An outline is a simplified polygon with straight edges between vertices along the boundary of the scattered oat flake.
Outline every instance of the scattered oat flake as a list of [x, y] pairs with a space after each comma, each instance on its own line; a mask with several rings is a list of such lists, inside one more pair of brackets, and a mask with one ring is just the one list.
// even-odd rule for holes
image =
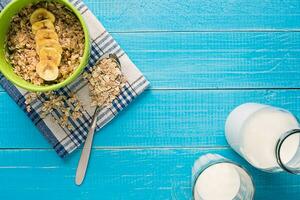
[[42, 98], [39, 96], [43, 95], [44, 99], [46, 97], [47, 100], [43, 102], [43, 104], [40, 110], [40, 115], [43, 119], [44, 118], [53, 112], [53, 110], [57, 110], [62, 115], [58, 118], [60, 119], [56, 119], [51, 115], [50, 115], [59, 125], [66, 128], [70, 130], [72, 130], [73, 126], [69, 123], [69, 119], [76, 120], [82, 116], [83, 108], [81, 104], [76, 95], [72, 95], [68, 97], [64, 95], [59, 95], [53, 92], [48, 92], [46, 93], [30, 93], [26, 95], [26, 99], [25, 102], [27, 111], [30, 112], [34, 103], [34, 101], [38, 98]]

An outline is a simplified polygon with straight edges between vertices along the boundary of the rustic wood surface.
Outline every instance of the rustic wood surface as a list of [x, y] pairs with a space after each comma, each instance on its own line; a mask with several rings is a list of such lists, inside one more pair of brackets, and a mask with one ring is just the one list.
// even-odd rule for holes
[[224, 123], [227, 115], [236, 106], [245, 102], [256, 102], [270, 104], [288, 109], [300, 118], [300, 0], [255, 0], [251, 1], [237, 0], [190, 0], [186, 1], [172, 0], [130, 0], [126, 1], [116, 0], [85, 0], [85, 2], [107, 28], [145, 75], [151, 83], [151, 87], [111, 123], [95, 136], [94, 147], [86, 180], [80, 188], [73, 183], [80, 151], [77, 151], [65, 160], [60, 159], [30, 121], [4, 91], [0, 88], [0, 199], [59, 199], [82, 200], [86, 199], [117, 200], [138, 200], [191, 199], [191, 167], [195, 159], [206, 152], [215, 152], [241, 163], [251, 172], [255, 181], [256, 189], [255, 200], [298, 200], [300, 196], [300, 176], [285, 174], [270, 174], [261, 172], [250, 166], [229, 148], [224, 136]]

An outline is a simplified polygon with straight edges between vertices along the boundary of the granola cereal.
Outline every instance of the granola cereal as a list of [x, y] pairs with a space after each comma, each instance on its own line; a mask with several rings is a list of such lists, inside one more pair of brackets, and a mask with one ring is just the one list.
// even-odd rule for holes
[[[79, 65], [83, 56], [85, 39], [83, 29], [78, 18], [67, 8], [61, 4], [53, 2], [40, 2], [40, 3], [29, 6], [23, 9], [15, 16], [13, 18], [10, 29], [7, 36], [7, 51], [6, 56], [12, 65], [16, 74], [23, 78], [25, 80], [37, 85], [46, 85], [58, 83], [70, 76]], [[62, 48], [61, 61], [58, 67], [59, 69], [59, 73], [58, 78], [53, 81], [46, 81], [37, 74], [36, 67], [40, 60], [36, 50], [35, 35], [34, 35], [30, 21], [30, 17], [34, 11], [39, 8], [44, 8], [53, 13], [56, 19], [54, 23], [55, 32], [57, 33], [60, 44]]]
[[[117, 98], [120, 93], [122, 88], [125, 86], [126, 80], [125, 76], [121, 72], [120, 66], [116, 59], [112, 57], [100, 60], [93, 68], [90, 73], [85, 72], [83, 76], [87, 80], [89, 84], [90, 96], [92, 101], [90, 106], [107, 106], [111, 104], [113, 100]], [[55, 110], [62, 114], [59, 119], [56, 119], [56, 121], [60, 126], [65, 127], [71, 130], [72, 128], [71, 124], [69, 124], [69, 119], [76, 120], [82, 116], [83, 108], [79, 100], [74, 93], [70, 96], [60, 95], [54, 92], [40, 93], [35, 93], [33, 92], [26, 95], [26, 100], [25, 102], [28, 113], [32, 110], [32, 105], [34, 101], [38, 98], [42, 98], [41, 95], [48, 100], [43, 102], [40, 112], [41, 117], [44, 118]]]
[[116, 59], [109, 57], [111, 58], [106, 58], [99, 61], [92, 70], [91, 74], [85, 73], [84, 77], [88, 80], [91, 100], [91, 106], [107, 106], [111, 104], [114, 99], [120, 94], [122, 88], [125, 86], [126, 80], [125, 76], [121, 72], [120, 66]]
[[69, 119], [76, 120], [82, 116], [83, 108], [80, 102], [75, 94], [70, 95], [72, 96], [59, 95], [54, 92], [40, 93], [33, 93], [33, 92], [26, 95], [26, 99], [25, 103], [27, 106], [27, 111], [30, 112], [32, 108], [32, 104], [37, 98], [41, 98], [41, 94], [42, 95], [46, 96], [47, 100], [43, 102], [43, 104], [41, 108], [40, 113], [41, 118], [44, 118], [55, 110], [61, 113], [61, 115], [59, 119], [55, 119], [58, 124], [63, 127], [68, 128], [70, 131], [72, 128], [71, 124], [69, 123]]

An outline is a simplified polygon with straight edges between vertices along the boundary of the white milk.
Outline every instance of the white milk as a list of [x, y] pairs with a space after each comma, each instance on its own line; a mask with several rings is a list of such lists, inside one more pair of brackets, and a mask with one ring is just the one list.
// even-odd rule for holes
[[252, 200], [254, 195], [254, 185], [252, 181], [251, 177], [246, 170], [224, 157], [217, 154], [205, 154], [198, 158], [195, 162], [192, 169], [192, 180], [193, 186], [192, 188], [194, 200]]
[[[289, 112], [269, 106], [260, 104], [248, 103], [240, 106], [233, 110], [228, 117], [225, 126], [226, 138], [231, 147], [243, 157], [251, 164], [257, 168], [269, 171], [274, 171], [281, 170], [276, 160], [276, 156], [275, 151], [277, 142], [282, 134], [293, 129], [300, 129], [296, 118]], [[287, 138], [283, 144], [280, 153], [283, 163], [286, 163], [292, 159], [298, 150], [300, 138], [298, 133]]]
[[197, 180], [195, 186], [194, 193], [195, 200], [231, 200], [238, 194], [240, 187], [240, 176], [236, 168], [233, 164], [227, 163], [220, 163], [211, 166], [204, 170], [200, 175]]

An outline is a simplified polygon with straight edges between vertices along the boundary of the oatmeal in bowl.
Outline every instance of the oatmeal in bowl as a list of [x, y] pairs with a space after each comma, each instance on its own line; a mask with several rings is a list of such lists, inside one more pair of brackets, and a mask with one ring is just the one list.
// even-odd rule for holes
[[67, 0], [45, 1], [38, 1], [34, 0], [30, 1], [15, 0], [6, 7], [0, 14], [0, 25], [5, 28], [0, 31], [0, 69], [4, 76], [16, 85], [28, 90], [42, 92], [54, 90], [66, 85], [76, 79], [88, 62], [90, 48], [88, 30], [79, 12]]

